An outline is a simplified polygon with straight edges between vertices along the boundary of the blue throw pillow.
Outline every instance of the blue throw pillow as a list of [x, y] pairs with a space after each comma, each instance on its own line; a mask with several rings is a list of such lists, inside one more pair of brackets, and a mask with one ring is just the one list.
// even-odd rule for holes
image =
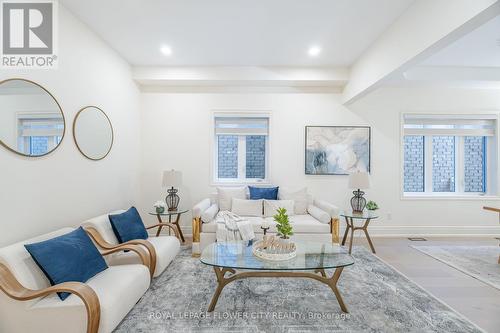
[[278, 192], [279, 187], [263, 188], [259, 187], [255, 187], [249, 186], [250, 198], [252, 200], [264, 199], [271, 200], [277, 200]]
[[109, 219], [113, 230], [117, 238], [120, 243], [124, 243], [131, 240], [138, 239], [147, 239], [148, 235], [147, 231], [139, 214], [135, 207], [131, 207], [129, 210], [123, 213], [115, 215], [109, 215]]
[[[102, 256], [92, 241], [84, 230], [81, 227], [69, 233], [52, 239], [36, 243], [23, 245], [37, 264], [47, 277], [52, 285], [54, 285], [65, 282], [80, 282], [84, 283], [97, 274], [108, 268], [108, 267]], [[62, 301], [64, 300], [71, 294], [66, 292], [57, 293]]]

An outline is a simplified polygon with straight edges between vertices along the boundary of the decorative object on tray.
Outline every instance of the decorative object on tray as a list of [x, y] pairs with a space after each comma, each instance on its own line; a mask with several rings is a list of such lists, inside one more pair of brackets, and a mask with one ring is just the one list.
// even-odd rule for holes
[[305, 174], [312, 175], [346, 175], [355, 172], [370, 172], [370, 136], [371, 131], [370, 127], [362, 126], [306, 126], [305, 131]]
[[283, 239], [288, 239], [292, 234], [293, 236], [293, 229], [289, 221], [289, 218], [287, 214], [287, 210], [284, 208], [278, 208], [277, 210], [277, 214], [273, 216], [273, 217], [277, 224], [276, 226], [278, 233]]
[[163, 176], [163, 187], [172, 187], [167, 190], [168, 194], [165, 200], [169, 211], [173, 211], [177, 210], [178, 205], [181, 200], [177, 194], [178, 190], [174, 187], [180, 187], [182, 184], [182, 173], [173, 169], [169, 171], [164, 171]]
[[297, 254], [296, 249], [296, 245], [292, 242], [282, 238], [275, 236], [270, 235], [266, 235], [261, 241], [256, 242], [253, 246], [252, 250], [254, 255], [262, 259], [269, 260], [279, 261], [284, 260], [288, 260], [294, 258]]
[[369, 177], [368, 173], [364, 172], [358, 172], [354, 173], [349, 176], [349, 188], [358, 190], [353, 191], [354, 197], [350, 199], [352, 210], [355, 212], [362, 212], [366, 205], [366, 199], [362, 196], [366, 193], [360, 190], [362, 189], [366, 189], [370, 188], [370, 184]]
[[153, 205], [157, 214], [161, 214], [164, 213], [166, 205], [166, 203], [162, 201], [158, 201]]
[[379, 207], [377, 203], [373, 201], [370, 200], [366, 205], [366, 208], [371, 211], [374, 211], [379, 209]]
[[263, 232], [264, 236], [266, 236], [267, 232], [270, 228], [270, 223], [268, 221], [264, 220], [263, 221], [260, 228], [264, 231]]

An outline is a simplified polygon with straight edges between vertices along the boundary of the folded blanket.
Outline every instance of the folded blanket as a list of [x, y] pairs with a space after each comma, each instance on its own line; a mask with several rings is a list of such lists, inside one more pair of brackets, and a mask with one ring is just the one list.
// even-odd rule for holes
[[255, 238], [255, 236], [252, 225], [250, 221], [240, 216], [229, 211], [222, 211], [218, 213], [215, 219], [217, 226], [216, 236], [217, 242], [233, 241], [240, 240], [247, 241], [251, 240]]

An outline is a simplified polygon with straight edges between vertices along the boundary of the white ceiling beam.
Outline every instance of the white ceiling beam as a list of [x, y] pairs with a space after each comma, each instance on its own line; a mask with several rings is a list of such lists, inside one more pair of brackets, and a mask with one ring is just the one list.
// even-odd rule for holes
[[195, 87], [206, 86], [217, 86], [221, 87], [240, 86], [265, 87], [344, 87], [349, 77], [349, 71], [346, 67], [332, 68], [305, 68], [283, 67], [135, 67], [132, 71], [134, 80], [141, 86], [177, 86], [182, 87], [191, 86]]
[[447, 81], [483, 82], [491, 81], [500, 82], [500, 67], [473, 67], [451, 66], [416, 66], [405, 72], [403, 77], [407, 80], [418, 81], [440, 82]]
[[415, 1], [367, 51], [359, 58], [351, 68], [351, 77], [343, 92], [342, 100], [345, 104], [349, 104], [377, 88], [383, 82], [393, 74], [402, 73], [412, 66], [417, 64], [429, 56], [488, 21], [492, 18], [500, 14], [500, 4], [498, 0], [415, 0]]

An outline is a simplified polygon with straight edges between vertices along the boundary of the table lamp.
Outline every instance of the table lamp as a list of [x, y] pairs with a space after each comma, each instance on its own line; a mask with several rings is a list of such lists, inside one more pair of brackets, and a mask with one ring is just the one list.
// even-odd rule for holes
[[167, 191], [168, 194], [165, 200], [169, 211], [173, 211], [177, 210], [180, 199], [177, 194], [178, 190], [177, 188], [182, 185], [182, 173], [179, 171], [173, 170], [163, 172], [163, 187], [170, 187]]
[[369, 176], [367, 172], [358, 172], [350, 174], [349, 179], [349, 188], [357, 190], [353, 191], [354, 197], [352, 197], [350, 201], [353, 212], [358, 212], [358, 213], [363, 211], [366, 205], [366, 199], [362, 196], [366, 193], [360, 190], [363, 189], [369, 189], [370, 185]]

